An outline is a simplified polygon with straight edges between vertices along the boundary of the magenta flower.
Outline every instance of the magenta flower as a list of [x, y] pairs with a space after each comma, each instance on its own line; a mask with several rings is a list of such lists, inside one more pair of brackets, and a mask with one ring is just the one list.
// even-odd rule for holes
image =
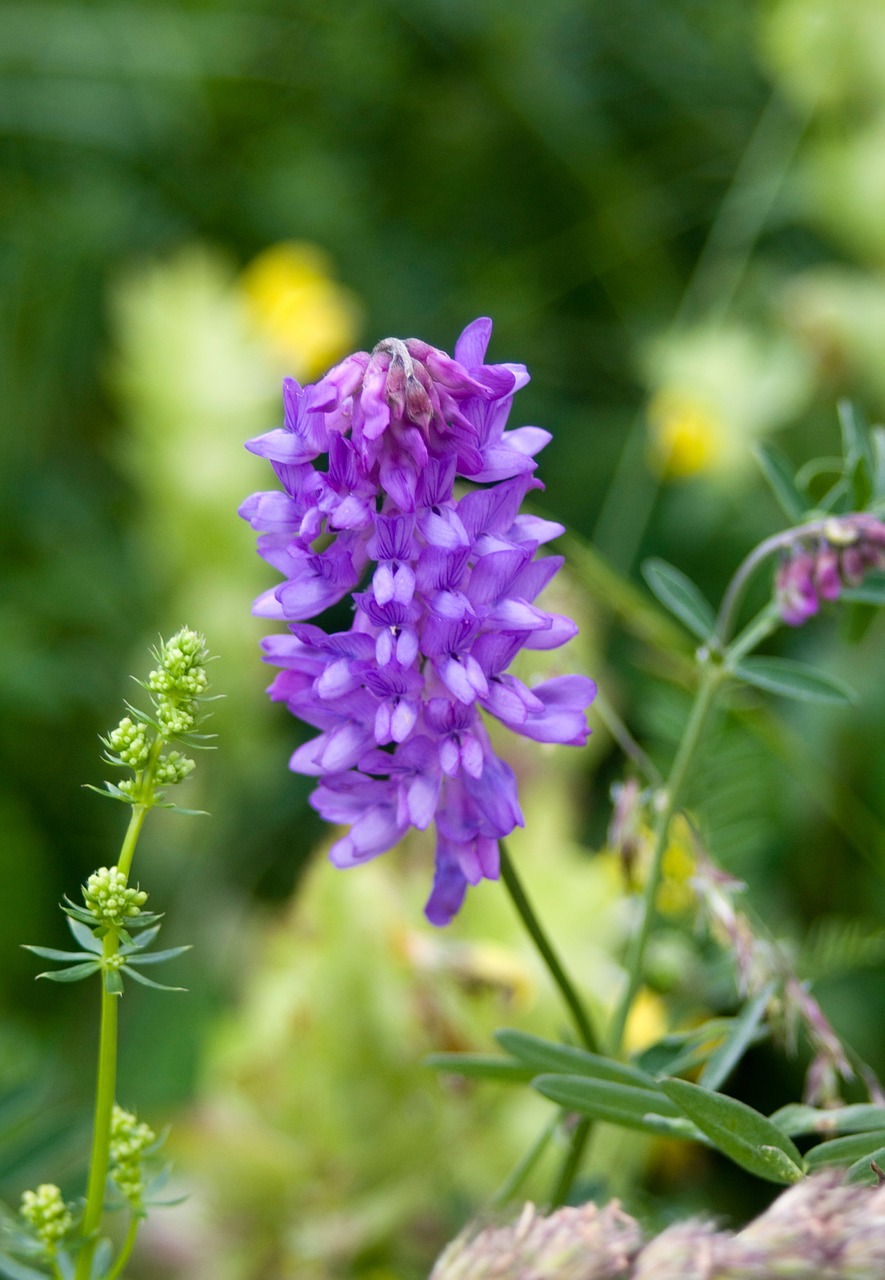
[[[515, 774], [493, 751], [483, 714], [536, 741], [584, 745], [589, 732], [585, 711], [595, 696], [595, 684], [583, 675], [560, 676], [530, 688], [506, 670], [522, 648], [552, 649], [566, 643], [578, 630], [570, 619], [547, 611], [536, 601], [563, 563], [560, 557], [538, 555], [540, 547], [563, 531], [561, 525], [519, 512], [525, 493], [536, 487], [534, 456], [551, 438], [538, 427], [506, 428], [514, 392], [529, 379], [523, 365], [484, 364], [492, 324], [483, 318], [468, 326], [456, 344], [454, 358], [417, 339], [385, 339], [370, 353], [356, 352], [307, 389], [288, 379], [284, 385], [285, 426], [248, 443], [248, 449], [270, 460], [283, 489], [247, 498], [240, 512], [259, 533], [258, 550], [286, 579], [255, 602], [255, 614], [288, 622], [291, 633], [264, 640], [265, 660], [281, 668], [268, 693], [318, 732], [294, 752], [289, 767], [319, 780], [310, 802], [326, 820], [349, 827], [329, 855], [340, 868], [355, 865], [393, 848], [409, 828], [437, 827], [436, 873], [425, 913], [434, 924], [446, 924], [460, 907], [468, 885], [499, 876], [499, 840], [523, 823]], [[331, 634], [307, 622], [351, 594], [355, 614], [350, 630]], [[456, 497], [456, 480], [472, 484]]]
[[885, 568], [885, 524], [869, 513], [856, 513], [827, 520], [820, 535], [814, 539], [803, 538], [789, 548], [777, 571], [775, 585], [775, 598], [780, 615], [788, 625], [799, 626], [818, 612], [823, 601], [832, 601], [839, 597], [844, 586], [858, 586], [869, 570]]

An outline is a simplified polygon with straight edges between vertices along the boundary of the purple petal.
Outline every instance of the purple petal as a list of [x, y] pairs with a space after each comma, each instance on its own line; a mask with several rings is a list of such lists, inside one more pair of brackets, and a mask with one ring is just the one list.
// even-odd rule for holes
[[434, 878], [432, 890], [425, 907], [425, 916], [431, 924], [440, 927], [447, 925], [458, 912], [463, 902], [467, 887], [467, 881], [461, 869], [459, 860], [451, 845], [440, 836], [437, 846]]
[[474, 368], [483, 364], [485, 356], [492, 333], [493, 324], [490, 318], [480, 317], [469, 324], [462, 332], [456, 342], [454, 349], [454, 359], [467, 369]]
[[581, 746], [585, 745], [590, 732], [586, 719], [585, 709], [596, 696], [596, 684], [588, 678], [577, 674], [550, 679], [530, 691], [543, 705], [543, 712], [531, 712], [524, 723], [511, 725], [515, 731], [536, 741]]

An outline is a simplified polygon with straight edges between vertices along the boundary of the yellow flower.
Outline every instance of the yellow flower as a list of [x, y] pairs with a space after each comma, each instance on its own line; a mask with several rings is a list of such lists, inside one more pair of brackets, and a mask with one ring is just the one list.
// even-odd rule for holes
[[751, 471], [753, 444], [789, 422], [802, 407], [810, 391], [811, 367], [807, 356], [787, 333], [762, 331], [733, 323], [707, 324], [659, 336], [643, 353], [644, 375], [649, 391], [647, 422], [654, 464], [666, 478], [682, 478], [703, 475], [733, 484], [741, 474]]
[[668, 1029], [665, 1003], [661, 997], [642, 987], [633, 1003], [629, 1014], [625, 1031], [624, 1042], [628, 1054], [639, 1053], [665, 1036]]
[[243, 272], [239, 282], [251, 317], [262, 335], [284, 360], [287, 369], [300, 379], [310, 379], [324, 372], [346, 351], [354, 347], [360, 316], [360, 309], [355, 295], [331, 279], [329, 259], [316, 245], [298, 242], [285, 242], [270, 247], [259, 254]]
[[663, 915], [681, 915], [692, 906], [695, 900], [691, 879], [695, 871], [695, 851], [690, 829], [685, 819], [680, 815], [676, 815], [670, 824], [669, 839], [662, 860], [662, 880], [656, 904]]
[[648, 421], [655, 455], [664, 474], [677, 478], [691, 476], [714, 468], [724, 452], [724, 431], [722, 421], [712, 409], [700, 399], [674, 389], [664, 389], [653, 395], [648, 407]]

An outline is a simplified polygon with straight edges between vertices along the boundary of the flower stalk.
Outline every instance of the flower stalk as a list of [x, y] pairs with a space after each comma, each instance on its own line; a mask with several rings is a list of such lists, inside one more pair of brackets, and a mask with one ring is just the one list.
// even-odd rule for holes
[[529, 901], [505, 843], [502, 839], [500, 846], [500, 865], [501, 879], [525, 927], [545, 964], [569, 1011], [584, 1047], [589, 1051], [599, 1053], [598, 1039], [583, 1005], [555, 950]]
[[670, 824], [680, 804], [686, 780], [719, 688], [726, 673], [721, 665], [708, 660], [704, 667], [689, 717], [662, 795], [662, 802], [655, 826], [651, 860], [640, 905], [640, 919], [629, 946], [626, 962], [627, 981], [613, 1019], [610, 1034], [610, 1051], [617, 1057], [622, 1050], [626, 1026], [633, 1003], [641, 984], [644, 958], [656, 915], [656, 900], [662, 877], [664, 855]]

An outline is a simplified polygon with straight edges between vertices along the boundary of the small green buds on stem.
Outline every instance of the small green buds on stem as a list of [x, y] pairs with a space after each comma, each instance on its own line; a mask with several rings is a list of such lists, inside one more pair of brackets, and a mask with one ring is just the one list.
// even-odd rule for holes
[[138, 1121], [135, 1115], [115, 1104], [112, 1113], [109, 1148], [111, 1162], [110, 1177], [135, 1213], [143, 1213], [142, 1203], [145, 1189], [142, 1167], [144, 1158], [157, 1143], [157, 1136], [146, 1123]]
[[193, 750], [208, 746], [207, 735], [197, 732], [205, 714], [202, 708], [208, 686], [207, 665], [210, 659], [203, 636], [187, 628], [183, 628], [152, 651], [156, 666], [140, 684], [149, 694], [152, 705], [150, 714], [128, 705], [128, 713], [102, 741], [105, 748], [104, 760], [115, 767], [131, 770], [132, 776], [118, 783], [106, 782], [100, 793], [144, 810], [157, 806], [177, 807], [164, 802], [164, 788], [182, 783], [195, 768], [194, 760], [169, 744], [182, 744]]
[[126, 878], [118, 867], [102, 867], [90, 875], [83, 889], [83, 896], [87, 908], [99, 926], [119, 928], [140, 914], [148, 896], [145, 891], [128, 887]]
[[25, 1191], [22, 1196], [20, 1212], [34, 1234], [42, 1244], [48, 1258], [53, 1259], [60, 1243], [73, 1229], [74, 1219], [57, 1185], [46, 1183], [37, 1187], [36, 1191], [30, 1190]]
[[[125, 780], [91, 789], [130, 806], [130, 817], [116, 863], [92, 871], [82, 888], [83, 906], [66, 899], [62, 907], [78, 950], [27, 946], [37, 956], [64, 964], [38, 976], [65, 983], [100, 977], [101, 1009], [91, 1161], [82, 1218], [75, 1220], [56, 1185], [48, 1183], [24, 1194], [20, 1212], [25, 1224], [15, 1234], [11, 1254], [0, 1251], [0, 1275], [50, 1275], [56, 1280], [122, 1280], [148, 1200], [164, 1174], [145, 1179], [144, 1162], [160, 1146], [152, 1128], [116, 1104], [117, 1050], [117, 1013], [125, 979], [155, 989], [174, 990], [142, 972], [142, 967], [177, 958], [190, 948], [150, 949], [161, 928], [161, 916], [144, 909], [149, 894], [129, 881], [137, 843], [148, 812], [154, 807], [178, 808], [164, 801], [164, 788], [181, 784], [196, 767], [182, 747], [192, 750], [208, 747], [208, 736], [198, 731], [205, 714], [208, 653], [202, 636], [184, 627], [151, 652], [156, 666], [140, 684], [150, 697], [150, 712], [127, 705], [125, 715], [103, 740], [105, 762], [130, 774]], [[109, 1180], [116, 1188], [130, 1216], [129, 1228], [114, 1257], [107, 1239], [99, 1246]], [[33, 1264], [38, 1258], [44, 1270], [36, 1271]]]

